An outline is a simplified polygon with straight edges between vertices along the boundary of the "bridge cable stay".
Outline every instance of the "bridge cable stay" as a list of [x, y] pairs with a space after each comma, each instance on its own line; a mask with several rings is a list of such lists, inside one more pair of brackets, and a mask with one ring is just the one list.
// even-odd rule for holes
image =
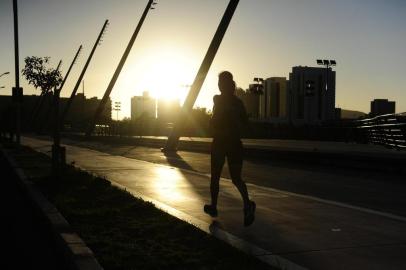
[[106, 104], [110, 96], [112, 90], [119, 76], [127, 58], [137, 37], [139, 32], [148, 13], [150, 9], [154, 9], [151, 7], [156, 4], [153, 0], [149, 0], [144, 11], [136, 28], [117, 67], [105, 92], [104, 95], [97, 108], [93, 118], [89, 124], [86, 132], [86, 136], [90, 136], [94, 130], [97, 121], [104, 110]]
[[101, 45], [103, 34], [104, 36], [107, 27], [109, 23], [109, 20], [105, 20], [105, 21], [101, 30], [92, 49], [84, 66], [75, 85], [64, 109], [61, 115], [60, 124], [63, 125], [70, 108], [74, 98], [86, 72], [88, 66], [91, 60], [98, 45]]
[[240, 0], [230, 0], [228, 5], [217, 29], [206, 54], [197, 73], [197, 74], [184, 103], [180, 113], [171, 133], [167, 141], [165, 147], [161, 150], [164, 152], [176, 151], [179, 139], [182, 132], [185, 121], [187, 114], [191, 111], [196, 100], [212, 63], [233, 16]]
[[[54, 95], [53, 102], [51, 98], [51, 100], [50, 105], [42, 123], [40, 128], [40, 132], [44, 131], [43, 130], [46, 126], [48, 124], [51, 113], [52, 110], [54, 106], [57, 106], [57, 102], [59, 105], [59, 96], [72, 69], [72, 68], [76, 62], [83, 47], [84, 46], [80, 45], [75, 55], [61, 84], [59, 87], [55, 87], [54, 91]], [[58, 115], [59, 113], [59, 108], [54, 108], [58, 110]], [[56, 101], [56, 98], [58, 98], [58, 101]], [[57, 115], [54, 116], [57, 117]]]

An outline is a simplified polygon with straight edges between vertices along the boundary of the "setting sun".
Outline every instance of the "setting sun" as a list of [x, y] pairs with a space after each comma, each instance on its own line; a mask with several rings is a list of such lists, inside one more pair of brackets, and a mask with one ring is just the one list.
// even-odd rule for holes
[[171, 99], [171, 100], [176, 99], [183, 101], [187, 93], [194, 76], [196, 67], [190, 57], [176, 48], [170, 47], [162, 51], [152, 52], [145, 57], [143, 62], [147, 63], [143, 68], [143, 76], [138, 84], [142, 91], [149, 91], [150, 95], [156, 98]]
[[196, 54], [188, 45], [174, 43], [167, 41], [155, 46], [143, 48], [131, 55], [119, 79], [111, 96], [112, 100], [117, 100], [123, 103], [121, 115], [130, 114], [130, 105], [129, 101], [132, 97], [141, 95], [145, 92], [148, 92], [150, 96], [158, 99], [171, 100], [177, 100], [182, 105], [187, 94], [194, 79], [202, 57]]
[[4, 234], [2, 244], [7, 247], [1, 269], [59, 269], [74, 266], [91, 269], [306, 269], [322, 270], [395, 269], [406, 270], [406, 91], [405, 74], [406, 52], [406, 0], [319, 1], [213, 0], [208, 1], [160, 0], [126, 1], [0, 0], [0, 171]]

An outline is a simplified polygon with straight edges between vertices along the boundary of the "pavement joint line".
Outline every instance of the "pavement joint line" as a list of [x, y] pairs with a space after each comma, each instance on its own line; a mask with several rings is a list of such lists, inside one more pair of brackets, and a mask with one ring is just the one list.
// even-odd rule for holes
[[131, 190], [120, 184], [112, 180], [105, 178], [117, 187], [130, 193], [135, 197], [152, 203], [159, 209], [186, 222], [215, 237], [225, 242], [247, 254], [251, 255], [266, 263], [271, 266], [281, 269], [290, 270], [307, 270], [307, 269], [292, 262], [278, 255], [276, 255], [236, 236], [217, 227], [211, 225], [205, 222], [157, 200], [135, 191]]
[[[258, 185], [250, 183], [247, 183], [247, 186], [252, 186], [257, 188], [287, 195], [311, 200], [332, 205], [336, 206], [350, 209], [355, 210], [366, 213], [381, 216], [402, 222], [406, 222], [406, 217], [401, 216], [376, 210], [371, 209], [340, 202], [324, 199], [317, 197], [308, 195], [300, 194], [273, 188]], [[187, 169], [179, 168], [173, 166], [156, 163], [151, 162], [134, 158], [131, 158], [119, 155], [113, 155], [106, 153], [106, 154], [127, 159], [133, 159], [142, 162], [175, 169], [202, 176], [209, 177], [210, 179], [210, 174], [191, 170]], [[96, 150], [90, 149], [82, 146], [66, 145], [65, 146], [73, 147], [84, 148], [91, 151], [98, 152], [102, 152]], [[221, 180], [227, 181], [231, 181], [231, 179], [221, 177]]]

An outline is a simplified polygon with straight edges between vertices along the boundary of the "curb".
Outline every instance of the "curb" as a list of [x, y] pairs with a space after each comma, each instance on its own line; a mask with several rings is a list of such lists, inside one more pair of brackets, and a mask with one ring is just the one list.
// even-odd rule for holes
[[[86, 169], [75, 163], [74, 167], [97, 177], [102, 177], [118, 188], [129, 193], [134, 197], [153, 204], [157, 208], [181, 220], [222, 241], [246, 254], [254, 257], [272, 267], [285, 270], [306, 270], [308, 269], [280, 256], [262, 248], [228, 232], [218, 227], [214, 224], [210, 224], [192, 216], [182, 211], [176, 209], [166, 204], [136, 191], [127, 189], [126, 187], [110, 179], [101, 173], [93, 172]], [[194, 174], [203, 175], [193, 171], [185, 170], [186, 171]], [[167, 167], [169, 166], [158, 164], [154, 164], [163, 167]], [[151, 164], [150, 162], [142, 161], [143, 162]], [[34, 150], [43, 153], [45, 152]], [[231, 181], [228, 178], [227, 181]]]
[[[272, 161], [280, 161], [295, 162], [309, 164], [317, 164], [362, 170], [369, 170], [383, 172], [390, 172], [406, 174], [406, 169], [404, 168], [405, 158], [397, 156], [366, 154], [364, 153], [350, 152], [337, 153], [329, 151], [321, 151], [317, 149], [310, 150], [292, 149], [282, 149], [270, 147], [259, 148], [251, 145], [244, 145], [244, 151], [245, 157], [253, 159], [264, 159]], [[74, 134], [64, 134], [63, 136], [66, 138], [79, 141], [96, 141], [104, 143], [145, 146], [155, 148], [161, 148], [165, 146], [166, 140], [161, 138], [145, 138], [127, 137], [105, 136], [91, 136], [89, 139], [82, 135]], [[180, 140], [178, 146], [178, 150], [183, 151], [206, 153], [210, 153], [211, 143], [199, 141], [184, 141]]]
[[135, 197], [152, 203], [157, 208], [173, 216], [190, 224], [208, 234], [211, 235], [248, 255], [255, 257], [266, 264], [279, 269], [288, 270], [308, 270], [308, 269], [269, 251], [263, 249], [226, 231], [218, 227], [214, 224], [209, 224], [172, 207], [166, 204], [137, 192], [128, 190], [126, 187], [106, 178], [113, 185], [131, 194]]
[[21, 167], [19, 167], [15, 160], [1, 147], [0, 152], [7, 161], [17, 177], [17, 183], [20, 188], [26, 197], [32, 204], [39, 217], [43, 219], [51, 232], [56, 245], [61, 252], [68, 265], [68, 269], [75, 270], [103, 270], [102, 266], [99, 264], [92, 251], [88, 248], [86, 244], [73, 230], [70, 225], [53, 204], [50, 203], [28, 178]]

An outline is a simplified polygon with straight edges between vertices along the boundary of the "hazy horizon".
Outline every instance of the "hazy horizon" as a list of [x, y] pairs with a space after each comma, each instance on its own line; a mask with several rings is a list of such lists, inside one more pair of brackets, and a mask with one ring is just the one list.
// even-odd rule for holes
[[[217, 93], [217, 73], [223, 70], [231, 70], [238, 86], [246, 89], [254, 77], [287, 77], [293, 66], [316, 66], [316, 59], [337, 59], [336, 107], [345, 109], [369, 112], [370, 101], [376, 98], [385, 98], [396, 101], [396, 112], [406, 112], [405, 87], [403, 80], [403, 65], [406, 61], [406, 2], [398, 0], [385, 1], [371, 0], [350, 1], [318, 0], [299, 1], [265, 0], [241, 0], [195, 105], [211, 109], [213, 95]], [[147, 2], [143, 1], [74, 0], [70, 1], [52, 0], [23, 1], [19, 0], [20, 70], [25, 56], [51, 56], [53, 66], [63, 59], [62, 74], [64, 75], [79, 45], [83, 43], [84, 49], [62, 92], [62, 96], [69, 96], [105, 19], [110, 19], [110, 24], [102, 44], [97, 50], [85, 76], [85, 93], [87, 97], [102, 96]], [[150, 12], [111, 95], [112, 101], [122, 101], [121, 117], [130, 115], [130, 97], [149, 91], [155, 96], [183, 98], [188, 89], [185, 85], [191, 85], [228, 1], [190, 1], [158, 1], [156, 8]], [[0, 5], [0, 74], [9, 70], [9, 75], [0, 78], [1, 94], [10, 94], [14, 81], [14, 63], [12, 1], [1, 0]], [[39, 93], [21, 77], [25, 95]]]

